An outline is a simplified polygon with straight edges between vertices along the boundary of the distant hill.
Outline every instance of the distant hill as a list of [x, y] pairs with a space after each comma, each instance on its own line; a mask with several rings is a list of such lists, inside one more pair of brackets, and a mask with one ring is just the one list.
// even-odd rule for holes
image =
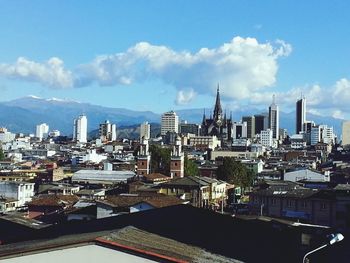
[[[120, 108], [112, 108], [67, 100], [55, 99], [46, 99], [29, 96], [14, 100], [0, 103], [0, 126], [6, 127], [13, 132], [34, 133], [36, 124], [45, 122], [49, 124], [51, 130], [54, 129], [60, 130], [62, 134], [71, 135], [74, 118], [83, 113], [87, 115], [88, 119], [88, 129], [91, 133], [98, 128], [100, 123], [108, 120], [112, 123], [116, 123], [120, 137], [126, 137], [137, 138], [139, 135], [139, 124], [145, 121], [159, 125], [152, 125], [154, 129], [153, 133], [156, 133], [156, 129], [159, 129], [160, 115], [149, 111], [139, 111]], [[182, 120], [186, 120], [191, 123], [201, 123], [203, 116], [203, 109], [187, 109], [185, 110], [178, 110], [177, 113]], [[329, 117], [307, 114], [307, 120], [313, 120], [318, 124], [325, 124], [333, 126], [338, 135], [340, 135], [341, 127], [341, 120]], [[291, 135], [295, 130], [295, 112], [288, 113], [280, 112], [280, 124], [281, 128], [286, 128]], [[232, 112], [232, 116], [235, 121], [240, 120], [242, 116], [261, 113], [261, 111], [255, 108], [245, 107]], [[207, 109], [206, 116], [209, 117], [210, 113]], [[231, 113], [227, 112], [228, 118]]]

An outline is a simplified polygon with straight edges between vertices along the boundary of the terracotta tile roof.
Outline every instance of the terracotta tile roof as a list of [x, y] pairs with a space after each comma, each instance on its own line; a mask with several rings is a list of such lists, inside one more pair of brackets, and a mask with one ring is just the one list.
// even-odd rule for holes
[[110, 196], [105, 199], [106, 200], [102, 200], [96, 201], [102, 203], [109, 205], [113, 207], [129, 207], [138, 203], [145, 202], [146, 202], [153, 206], [157, 208], [175, 205], [184, 204], [183, 200], [179, 199], [176, 197], [159, 194], [160, 195], [141, 196], [137, 195], [119, 196]]
[[159, 173], [150, 173], [152, 174], [147, 174], [142, 176], [148, 180], [170, 180], [171, 178], [163, 174]]
[[30, 206], [70, 206], [77, 202], [79, 199], [77, 196], [73, 195], [43, 195], [33, 199], [32, 201], [27, 204]]

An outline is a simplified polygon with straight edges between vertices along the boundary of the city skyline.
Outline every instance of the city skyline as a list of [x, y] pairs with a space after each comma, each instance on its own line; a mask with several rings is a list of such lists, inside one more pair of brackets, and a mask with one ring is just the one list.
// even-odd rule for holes
[[[133, 108], [136, 104], [140, 110], [150, 110], [158, 113], [189, 108], [205, 108], [212, 103], [218, 82], [221, 90], [223, 109], [233, 109], [248, 105], [253, 107], [266, 109], [274, 93], [280, 109], [288, 112], [294, 110], [296, 100], [303, 94], [308, 102], [307, 110], [311, 113], [342, 118], [350, 118], [350, 109], [346, 102], [350, 99], [349, 63], [348, 30], [349, 18], [345, 13], [349, 4], [342, 1], [323, 3], [312, 1], [305, 3], [285, 3], [246, 1], [225, 1], [216, 6], [208, 2], [140, 2], [136, 5], [125, 2], [98, 4], [94, 2], [51, 2], [37, 1], [31, 4], [24, 2], [2, 4], [0, 12], [0, 27], [2, 36], [0, 60], [0, 88], [2, 95], [1, 102], [29, 95], [46, 98], [57, 97], [111, 107]], [[330, 48], [336, 41], [337, 49]]]

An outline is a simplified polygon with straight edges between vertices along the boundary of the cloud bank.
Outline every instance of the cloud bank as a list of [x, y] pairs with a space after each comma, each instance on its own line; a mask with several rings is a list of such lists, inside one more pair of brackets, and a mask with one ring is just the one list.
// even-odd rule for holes
[[158, 80], [177, 89], [176, 104], [181, 105], [189, 104], [199, 95], [206, 94], [215, 95], [217, 83], [220, 83], [221, 96], [225, 99], [232, 101], [244, 101], [256, 105], [267, 105], [271, 103], [272, 94], [276, 95], [277, 103], [294, 109], [295, 102], [302, 94], [306, 97], [309, 111], [318, 112], [326, 111], [334, 116], [340, 117], [344, 116], [344, 112], [350, 112], [350, 81], [345, 78], [338, 80], [332, 87], [322, 87], [317, 84], [293, 88], [284, 92], [277, 91], [273, 88], [275, 83], [278, 70], [278, 63], [281, 58], [289, 56], [292, 51], [291, 45], [281, 40], [271, 42], [259, 43], [257, 39], [251, 38], [234, 37], [232, 40], [215, 48], [208, 48], [204, 47], [195, 52], [183, 51], [177, 51], [165, 46], [153, 45], [147, 42], [140, 42], [123, 52], [114, 54], [97, 56], [91, 61], [77, 66], [73, 69], [66, 69], [61, 58], [53, 57], [43, 62], [32, 61], [21, 56], [13, 63], [0, 63], [0, 77], [10, 79], [34, 82], [46, 87], [60, 89], [79, 88], [95, 84], [102, 86], [123, 86], [146, 82], [150, 80]]
[[191, 90], [198, 94], [211, 94], [215, 92], [216, 84], [220, 83], [223, 96], [227, 98], [238, 99], [248, 98], [250, 94], [272, 86], [275, 82], [278, 65], [277, 61], [281, 57], [289, 55], [292, 49], [290, 45], [280, 40], [273, 43], [260, 43], [254, 38], [247, 38], [235, 37], [231, 41], [213, 49], [202, 48], [196, 52], [177, 51], [165, 46], [158, 46], [145, 42], [138, 43], [124, 52], [111, 55], [98, 56], [89, 63], [79, 65], [72, 71], [64, 68], [64, 62], [58, 58], [54, 57], [43, 63], [34, 62], [21, 57], [14, 64], [0, 64], [0, 76], [13, 79], [37, 82], [45, 86], [53, 88], [66, 88], [83, 87], [96, 83], [101, 86], [130, 85], [136, 82], [142, 82], [152, 79], [158, 79], [175, 87], [179, 92], [177, 101], [181, 104], [190, 99], [183, 100], [185, 90]]

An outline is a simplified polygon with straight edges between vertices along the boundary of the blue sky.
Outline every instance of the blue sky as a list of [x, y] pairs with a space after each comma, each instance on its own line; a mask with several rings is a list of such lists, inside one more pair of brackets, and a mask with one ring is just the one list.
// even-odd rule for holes
[[47, 98], [64, 98], [106, 106], [162, 112], [172, 109], [213, 107], [216, 84], [220, 83], [224, 108], [231, 109], [247, 105], [258, 108], [267, 108], [274, 93], [281, 108], [286, 111], [292, 110], [300, 94], [304, 94], [308, 102], [308, 110], [313, 113], [350, 119], [350, 21], [348, 1], [165, 1], [0, 1], [0, 80], [1, 102], [29, 95]]

